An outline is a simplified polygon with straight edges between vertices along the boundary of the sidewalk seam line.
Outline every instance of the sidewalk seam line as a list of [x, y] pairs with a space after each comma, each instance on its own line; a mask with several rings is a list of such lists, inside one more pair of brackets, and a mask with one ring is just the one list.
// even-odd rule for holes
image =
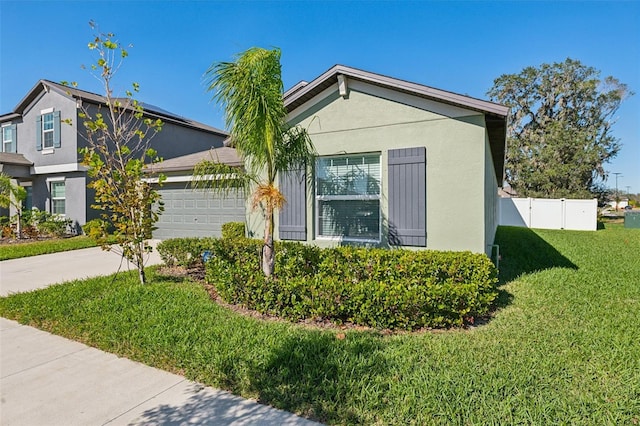
[[180, 381], [170, 386], [135, 405], [113, 418], [103, 423], [103, 426], [113, 422], [114, 421], [119, 418], [139, 407], [149, 401], [155, 398], [169, 390], [185, 382], [188, 382], [189, 380], [183, 377]]

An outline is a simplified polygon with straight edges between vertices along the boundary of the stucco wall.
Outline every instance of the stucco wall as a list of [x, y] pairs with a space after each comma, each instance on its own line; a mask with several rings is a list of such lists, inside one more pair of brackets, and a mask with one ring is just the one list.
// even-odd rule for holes
[[491, 247], [494, 241], [499, 219], [498, 192], [498, 181], [495, 175], [494, 166], [490, 148], [488, 134], [485, 137], [485, 179], [484, 193], [485, 203], [485, 253], [491, 257]]
[[[319, 155], [376, 152], [381, 153], [382, 177], [381, 209], [383, 217], [388, 216], [388, 200], [387, 149], [424, 146], [426, 148], [427, 248], [445, 250], [469, 250], [485, 253], [485, 130], [484, 117], [480, 113], [426, 100], [359, 82], [350, 81], [348, 97], [339, 96], [336, 84], [290, 113], [290, 123], [301, 125], [308, 130]], [[315, 202], [313, 188], [308, 188], [307, 241], [322, 245], [330, 245], [336, 242], [315, 239], [316, 232], [314, 218]], [[264, 226], [259, 211], [248, 215], [249, 230], [257, 236], [262, 236]]]
[[[219, 135], [172, 123], [165, 121], [160, 132], [155, 133], [152, 131], [147, 134], [150, 138], [149, 146], [157, 151], [160, 157], [167, 159], [202, 151], [212, 148], [223, 146], [223, 142], [226, 136]], [[98, 107], [94, 105], [84, 105], [93, 116], [98, 111]], [[79, 146], [86, 146], [86, 142], [81, 138], [79, 138]], [[81, 123], [83, 119], [79, 118]], [[106, 108], [102, 107], [103, 111]]]
[[[41, 96], [24, 111], [22, 122], [17, 125], [17, 152], [22, 153], [26, 158], [34, 163], [34, 167], [69, 164], [77, 164], [78, 156], [76, 140], [77, 113], [75, 101], [52, 90], [48, 92], [43, 91]], [[60, 127], [60, 135], [61, 147], [38, 151], [36, 147], [36, 135], [40, 130], [37, 125], [36, 121], [42, 110], [48, 109], [53, 107], [55, 111], [60, 111], [61, 122]], [[72, 125], [65, 124], [62, 120], [72, 119]]]
[[59, 180], [63, 179], [65, 183], [65, 205], [66, 211], [65, 216], [79, 225], [86, 223], [90, 201], [86, 198], [86, 178], [84, 172], [76, 172], [72, 173], [60, 173], [58, 174], [34, 176], [32, 180], [32, 206], [41, 210], [50, 211], [51, 206], [50, 191], [50, 184], [52, 180]]

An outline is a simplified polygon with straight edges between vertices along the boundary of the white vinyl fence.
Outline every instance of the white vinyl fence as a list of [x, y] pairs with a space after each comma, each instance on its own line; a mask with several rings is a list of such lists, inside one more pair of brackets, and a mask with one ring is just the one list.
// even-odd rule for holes
[[501, 198], [499, 206], [499, 224], [509, 226], [519, 226], [531, 228], [579, 230], [597, 230], [597, 200], [555, 199], [515, 198]]

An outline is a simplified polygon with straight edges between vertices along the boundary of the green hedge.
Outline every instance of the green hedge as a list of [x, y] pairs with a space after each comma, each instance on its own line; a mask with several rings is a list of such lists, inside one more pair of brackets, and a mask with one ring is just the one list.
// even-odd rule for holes
[[214, 238], [176, 238], [162, 241], [156, 247], [161, 258], [166, 265], [173, 266], [192, 267], [202, 262], [202, 256], [203, 252], [216, 243]]
[[245, 226], [244, 222], [228, 222], [223, 224], [221, 229], [223, 238], [245, 238]]
[[262, 246], [262, 241], [247, 239], [236, 240], [216, 239], [205, 242], [213, 257], [206, 265], [206, 280], [215, 286], [221, 297], [229, 303], [239, 304], [266, 314], [276, 315], [294, 321], [312, 318], [329, 320], [338, 323], [348, 322], [379, 328], [412, 330], [424, 327], [441, 327], [460, 326], [488, 312], [497, 295], [496, 287], [497, 281], [495, 267], [485, 255], [465, 252], [409, 251], [344, 247], [324, 249], [292, 242], [276, 242], [276, 274], [269, 280], [261, 273], [259, 256]]
[[[210, 250], [212, 246], [216, 244], [214, 238], [176, 238], [162, 241], [157, 246], [158, 253], [165, 264], [171, 266], [193, 267], [202, 261], [202, 256], [205, 251]], [[242, 222], [228, 222], [222, 225], [222, 235], [224, 239], [229, 239], [236, 240], [245, 238], [245, 224]]]

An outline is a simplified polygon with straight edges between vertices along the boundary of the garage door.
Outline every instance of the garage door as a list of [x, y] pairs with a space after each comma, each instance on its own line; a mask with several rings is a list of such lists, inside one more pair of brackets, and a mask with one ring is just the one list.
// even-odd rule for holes
[[178, 183], [165, 183], [158, 191], [162, 197], [165, 209], [156, 225], [158, 229], [153, 232], [154, 239], [165, 239], [181, 237], [221, 237], [221, 227], [224, 223], [237, 221], [245, 222], [245, 200], [240, 191], [236, 193], [231, 193], [224, 197], [218, 194], [197, 189], [193, 190], [188, 184], [182, 182]]

